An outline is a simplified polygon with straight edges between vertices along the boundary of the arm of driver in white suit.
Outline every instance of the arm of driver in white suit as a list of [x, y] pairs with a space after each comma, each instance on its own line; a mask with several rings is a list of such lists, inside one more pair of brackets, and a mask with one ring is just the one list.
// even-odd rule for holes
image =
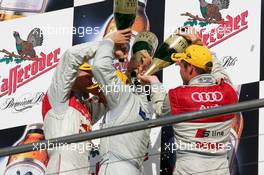
[[106, 98], [107, 104], [107, 106], [110, 110], [118, 106], [121, 98], [125, 98], [124, 92], [121, 90], [116, 89], [122, 86], [121, 80], [117, 77], [116, 73], [116, 69], [113, 67], [112, 63], [113, 55], [114, 43], [113, 41], [109, 39], [105, 39], [99, 43], [98, 49], [94, 58], [94, 61], [92, 67], [92, 71], [94, 76], [96, 80], [100, 85]]
[[158, 116], [156, 117], [161, 117], [163, 116], [170, 115], [171, 111], [170, 103], [168, 95], [168, 93], [166, 93], [165, 89], [161, 83], [153, 83], [155, 84], [151, 84], [151, 100], [155, 114]]
[[98, 45], [98, 43], [84, 43], [82, 44], [76, 45], [70, 48], [65, 52], [60, 60], [58, 65], [53, 76], [52, 82], [48, 90], [47, 94], [52, 107], [56, 113], [60, 114], [64, 112], [68, 104], [64, 104], [69, 98], [72, 88], [76, 79], [77, 73], [80, 65], [83, 64], [85, 57], [91, 58], [95, 55]]

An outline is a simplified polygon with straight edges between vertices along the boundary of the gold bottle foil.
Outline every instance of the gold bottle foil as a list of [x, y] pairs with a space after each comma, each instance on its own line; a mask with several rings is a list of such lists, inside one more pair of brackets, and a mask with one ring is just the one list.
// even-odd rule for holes
[[114, 0], [114, 13], [130, 14], [136, 14], [137, 8], [137, 0]]
[[152, 52], [156, 52], [155, 51], [158, 45], [158, 39], [156, 35], [154, 33], [150, 32], [140, 32], [136, 37], [135, 42], [134, 40], [134, 45], [137, 42], [144, 41], [142, 42], [147, 42], [150, 46], [151, 44], [152, 50], [153, 48]]

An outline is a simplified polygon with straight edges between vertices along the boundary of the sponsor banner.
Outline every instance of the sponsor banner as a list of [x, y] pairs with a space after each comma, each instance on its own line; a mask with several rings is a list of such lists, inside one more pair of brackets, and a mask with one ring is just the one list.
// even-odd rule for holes
[[[51, 81], [54, 70], [63, 52], [72, 45], [72, 41], [73, 17], [73, 9], [66, 9], [59, 11], [53, 12], [5, 22], [0, 24], [2, 32], [0, 36], [5, 42], [0, 43], [0, 108], [0, 129], [42, 122], [41, 109], [41, 101], [48, 88]], [[63, 18], [68, 20], [60, 20]]]
[[[227, 1], [214, 0], [212, 1], [206, 0], [194, 1], [190, 0], [184, 1], [166, 0], [165, 21], [165, 39], [179, 27], [188, 26], [192, 26], [196, 28], [203, 41], [216, 55], [223, 63], [234, 84], [242, 84], [259, 81], [260, 47], [261, 5], [261, 0], [259, 0], [253, 2]], [[178, 73], [178, 69], [172, 66], [164, 70], [164, 81], [169, 87], [181, 84], [181, 79]], [[169, 75], [175, 75], [174, 81], [170, 80]]]
[[58, 10], [66, 8], [73, 7], [73, 0], [66, 0], [68, 1], [62, 0], [1, 0], [0, 3], [0, 21], [3, 21], [15, 19], [29, 16], [42, 13]]
[[[260, 108], [259, 113], [259, 173], [258, 173], [259, 175], [264, 174], [264, 162], [263, 164], [264, 160], [264, 108]], [[264, 81], [261, 81], [260, 84], [259, 88], [260, 92], [260, 98], [264, 98]]]

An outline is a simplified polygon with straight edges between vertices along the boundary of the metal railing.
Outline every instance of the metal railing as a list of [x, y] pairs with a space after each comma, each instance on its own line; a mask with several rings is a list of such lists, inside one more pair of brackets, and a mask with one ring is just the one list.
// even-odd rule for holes
[[100, 138], [110, 136], [141, 130], [148, 129], [156, 127], [169, 125], [197, 119], [208, 118], [213, 117], [217, 115], [221, 115], [226, 114], [239, 112], [248, 111], [264, 107], [264, 99], [259, 99], [257, 100], [247, 101], [236, 104], [223, 106], [210, 109], [203, 110], [192, 112], [182, 114], [173, 116], [150, 120], [142, 122], [137, 122], [129, 124], [108, 128], [85, 133], [83, 133], [62, 137], [52, 139], [48, 140], [42, 140], [42, 141], [29, 144], [12, 147], [8, 147], [0, 149], [0, 157], [5, 156], [21, 153], [39, 150], [48, 148], [52, 148], [60, 145], [61, 143], [66, 144], [81, 142]]

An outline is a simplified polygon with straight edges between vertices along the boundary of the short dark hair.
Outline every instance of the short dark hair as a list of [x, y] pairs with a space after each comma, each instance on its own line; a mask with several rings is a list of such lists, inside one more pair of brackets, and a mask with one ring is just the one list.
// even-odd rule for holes
[[[206, 65], [207, 69], [205, 70], [206, 69], [199, 68], [195, 66], [192, 65], [194, 67], [196, 72], [198, 75], [203, 74], [210, 74], [212, 69], [213, 63], [212, 62], [208, 62]], [[185, 69], [189, 66], [191, 65], [191, 64], [185, 61], [186, 60], [181, 60], [182, 63]]]

